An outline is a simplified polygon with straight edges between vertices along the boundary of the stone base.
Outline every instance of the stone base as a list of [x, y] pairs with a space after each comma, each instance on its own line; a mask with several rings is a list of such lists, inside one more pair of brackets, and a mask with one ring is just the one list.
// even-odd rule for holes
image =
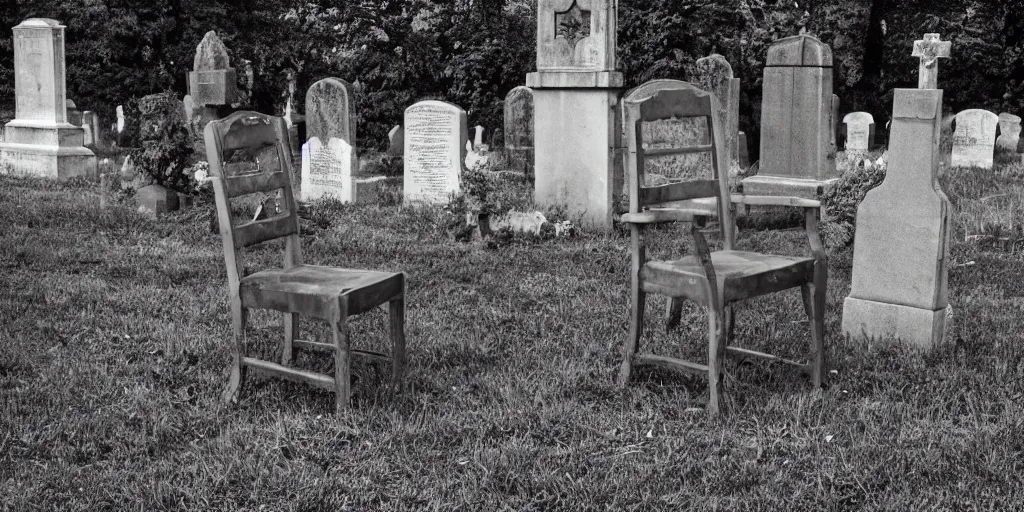
[[942, 342], [945, 335], [948, 317], [951, 310], [949, 307], [934, 311], [901, 305], [885, 303], [850, 297], [846, 297], [844, 304], [842, 319], [842, 329], [844, 336], [849, 336], [855, 339], [875, 339], [894, 338], [920, 347], [931, 348]]
[[620, 89], [624, 87], [623, 73], [616, 71], [559, 70], [546, 70], [528, 73], [525, 86], [535, 89], [541, 88], [556, 89], [594, 88], [615, 89]]
[[9, 173], [15, 175], [33, 176], [63, 180], [78, 176], [93, 177], [97, 176], [97, 159], [90, 149], [82, 147], [37, 146], [33, 145], [9, 143], [0, 143], [0, 173]]
[[327, 197], [332, 197], [344, 203], [364, 204], [376, 202], [378, 198], [383, 184], [387, 178], [383, 176], [366, 176], [362, 177], [352, 177], [344, 186], [336, 188], [334, 192], [325, 193], [321, 189], [315, 197], [310, 198], [305, 190], [300, 190], [300, 195], [304, 202]]
[[834, 178], [826, 180], [817, 180], [765, 175], [757, 175], [742, 180], [740, 185], [742, 194], [749, 195], [784, 196], [790, 196], [811, 199], [818, 199], [837, 182], [839, 178]]

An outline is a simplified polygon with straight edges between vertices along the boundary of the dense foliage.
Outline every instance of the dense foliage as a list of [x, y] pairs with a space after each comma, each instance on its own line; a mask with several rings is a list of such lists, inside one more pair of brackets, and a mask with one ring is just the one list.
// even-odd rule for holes
[[[536, 2], [532, 0], [168, 0], [28, 0], [0, 4], [0, 18], [10, 27], [33, 15], [56, 18], [65, 24], [69, 96], [83, 109], [95, 110], [112, 123], [114, 106], [148, 94], [169, 91], [183, 97], [196, 45], [207, 30], [216, 30], [232, 53], [232, 63], [244, 81], [243, 61], [251, 63], [255, 79], [246, 107], [281, 114], [288, 97], [301, 113], [306, 88], [321, 77], [336, 76], [358, 85], [359, 136], [365, 146], [384, 147], [390, 127], [400, 122], [404, 108], [420, 98], [443, 98], [467, 109], [471, 124], [500, 127], [502, 99], [534, 67]], [[766, 50], [773, 40], [807, 30], [831, 45], [835, 54], [835, 87], [844, 111], [865, 110], [874, 114], [881, 132], [890, 113], [893, 87], [916, 87], [917, 61], [910, 55], [913, 42], [926, 32], [938, 32], [953, 43], [953, 57], [940, 64], [940, 81], [948, 110], [977, 107], [1014, 112], [1024, 111], [1024, 0], [816, 0], [805, 2], [779, 2], [771, 0], [619, 0], [619, 59], [629, 87], [653, 78], [688, 78], [696, 59], [716, 51], [726, 56], [743, 82], [741, 125], [750, 136], [750, 150], [757, 151], [761, 77]], [[0, 96], [13, 105], [13, 51], [10, 37], [0, 39]], [[294, 92], [289, 93], [289, 76], [294, 80]]]

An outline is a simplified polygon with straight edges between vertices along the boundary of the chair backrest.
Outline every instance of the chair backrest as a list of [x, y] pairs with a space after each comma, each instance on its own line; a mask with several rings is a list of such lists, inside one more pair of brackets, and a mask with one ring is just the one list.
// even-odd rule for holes
[[[729, 161], [724, 142], [724, 120], [720, 117], [717, 97], [686, 83], [687, 87], [660, 90], [647, 97], [625, 102], [626, 133], [627, 143], [627, 171], [629, 182], [629, 211], [635, 213], [649, 207], [665, 203], [703, 198], [718, 198], [718, 215], [722, 226], [731, 226], [731, 215], [728, 206], [731, 198], [726, 167]], [[710, 153], [712, 171], [711, 176], [705, 179], [693, 179], [649, 187], [644, 180], [645, 162], [648, 158], [690, 154], [694, 153]], [[650, 148], [645, 144], [643, 133], [645, 123], [685, 118], [706, 118], [709, 143], [684, 146]]]
[[[240, 111], [220, 120], [210, 122], [204, 129], [204, 136], [228, 272], [229, 276], [241, 277], [241, 249], [264, 242], [286, 237], [285, 268], [301, 262], [298, 218], [292, 186], [292, 159], [286, 124], [284, 119], [250, 111]], [[237, 225], [233, 219], [230, 200], [253, 194], [267, 194], [278, 193], [280, 213], [268, 218], [242, 222]], [[244, 161], [247, 156], [253, 161]]]

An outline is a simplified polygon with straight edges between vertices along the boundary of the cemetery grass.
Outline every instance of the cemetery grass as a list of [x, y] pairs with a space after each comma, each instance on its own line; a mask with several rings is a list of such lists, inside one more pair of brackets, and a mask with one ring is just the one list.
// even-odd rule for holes
[[[742, 510], [1024, 509], [1024, 492], [1018, 480], [1024, 465], [1024, 368], [1020, 320], [1024, 315], [1024, 263], [1020, 244], [988, 243], [968, 235], [1014, 232], [1024, 211], [1024, 170], [1005, 165], [989, 176], [957, 170], [943, 180], [957, 211], [949, 285], [954, 314], [948, 343], [929, 352], [885, 342], [852, 343], [839, 335], [842, 302], [849, 290], [852, 250], [831, 254], [827, 308], [828, 386], [820, 391], [784, 366], [729, 363], [728, 411], [719, 421], [706, 417], [707, 384], [703, 379], [642, 370], [624, 390], [614, 384], [628, 323], [628, 237], [625, 232], [548, 240], [516, 238], [495, 246], [451, 240], [451, 211], [315, 205], [303, 225], [306, 261], [313, 263], [408, 272], [407, 329], [410, 364], [406, 392], [396, 397], [385, 388], [389, 367], [356, 360], [355, 408], [334, 416], [332, 395], [300, 385], [250, 376], [238, 406], [219, 403], [229, 359], [230, 324], [219, 235], [210, 233], [206, 205], [153, 221], [120, 204], [100, 209], [96, 185], [0, 177], [0, 404], [0, 510], [664, 510], [724, 508]], [[798, 291], [743, 303], [738, 309], [737, 344], [797, 356], [810, 341]], [[701, 359], [705, 352], [704, 317], [688, 304], [681, 328], [664, 333], [664, 300], [650, 299], [644, 347]], [[802, 254], [806, 243], [800, 230], [741, 230], [740, 247]], [[249, 346], [264, 357], [275, 360], [281, 335], [277, 315], [254, 314]], [[386, 312], [379, 309], [353, 321], [356, 345], [385, 349]], [[682, 231], [662, 228], [650, 235], [653, 258], [682, 251]], [[277, 264], [279, 246], [252, 252], [252, 269]], [[301, 354], [298, 365], [330, 372], [329, 357]]]

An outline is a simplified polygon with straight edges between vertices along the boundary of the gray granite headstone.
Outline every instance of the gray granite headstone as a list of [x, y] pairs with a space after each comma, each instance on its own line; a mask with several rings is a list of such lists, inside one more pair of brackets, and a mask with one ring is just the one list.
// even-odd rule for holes
[[338, 138], [347, 142], [355, 152], [357, 145], [355, 106], [355, 100], [351, 85], [343, 80], [335, 78], [325, 78], [313, 84], [308, 90], [306, 95], [305, 118], [307, 139], [317, 138], [326, 145], [331, 138]]
[[1004, 151], [1016, 152], [1020, 141], [1021, 128], [1021, 117], [1007, 113], [1003, 113], [999, 115], [998, 122], [1000, 134], [996, 143], [997, 148]]
[[534, 164], [534, 106], [532, 89], [524, 86], [520, 86], [513, 89], [506, 95], [504, 103], [504, 145], [507, 159], [511, 168], [531, 174]]

